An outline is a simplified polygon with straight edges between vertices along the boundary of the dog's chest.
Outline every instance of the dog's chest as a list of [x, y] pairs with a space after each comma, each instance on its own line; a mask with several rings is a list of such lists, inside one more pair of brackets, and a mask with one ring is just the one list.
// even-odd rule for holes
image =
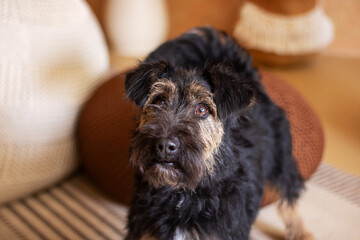
[[195, 232], [194, 231], [192, 232], [181, 230], [178, 228], [177, 228], [174, 236], [172, 240], [199, 240], [203, 239], [212, 240], [218, 240], [218, 238], [214, 236], [206, 236], [204, 239], [204, 236], [200, 237], [200, 235], [199, 235]]
[[177, 228], [174, 236], [173, 240], [187, 240], [186, 236], [186, 232]]

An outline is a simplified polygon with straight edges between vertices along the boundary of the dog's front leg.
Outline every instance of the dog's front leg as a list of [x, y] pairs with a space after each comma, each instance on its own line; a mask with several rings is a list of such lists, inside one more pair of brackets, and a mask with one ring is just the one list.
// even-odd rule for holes
[[279, 204], [278, 207], [278, 211], [282, 219], [285, 224], [286, 230], [285, 228], [286, 234], [285, 239], [288, 240], [313, 240], [313, 238], [311, 234], [306, 231], [303, 225], [303, 222], [299, 213], [298, 212], [296, 203], [292, 204], [287, 203], [289, 202], [284, 201], [284, 202]]

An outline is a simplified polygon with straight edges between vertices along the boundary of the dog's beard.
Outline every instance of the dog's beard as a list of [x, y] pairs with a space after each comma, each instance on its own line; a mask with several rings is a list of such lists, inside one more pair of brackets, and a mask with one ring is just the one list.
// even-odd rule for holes
[[164, 159], [159, 159], [155, 151], [155, 143], [159, 134], [157, 133], [149, 133], [149, 129], [142, 128], [139, 132], [138, 130], [133, 140], [131, 151], [130, 161], [133, 166], [139, 170], [144, 180], [150, 185], [156, 188], [167, 186], [176, 189], [187, 189], [194, 190], [198, 185], [202, 178], [208, 174], [208, 167], [204, 158], [205, 155], [202, 151], [201, 143], [191, 135], [191, 137], [182, 136], [180, 139], [182, 146], [177, 155], [170, 160]]

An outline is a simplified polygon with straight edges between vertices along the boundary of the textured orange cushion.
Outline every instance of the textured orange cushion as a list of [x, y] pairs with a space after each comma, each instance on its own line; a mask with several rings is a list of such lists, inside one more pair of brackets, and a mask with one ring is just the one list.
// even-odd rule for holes
[[[130, 144], [132, 133], [135, 127], [135, 118], [138, 110], [136, 106], [130, 102], [125, 97], [124, 86], [124, 75], [123, 74], [109, 80], [101, 86], [96, 91], [86, 104], [79, 118], [77, 135], [78, 139], [79, 154], [85, 168], [89, 174], [101, 188], [125, 204], [129, 204], [132, 196], [132, 189], [133, 171], [128, 164], [128, 151]], [[321, 159], [324, 141], [322, 129], [319, 121], [316, 115], [311, 108], [294, 88], [266, 72], [262, 72], [263, 82], [269, 94], [275, 102], [284, 109], [290, 121], [293, 138], [293, 153], [297, 160], [302, 175], [306, 178], [310, 177], [317, 167]], [[263, 206], [275, 200], [276, 196], [267, 189], [266, 193], [263, 200]]]
[[[297, 161], [298, 167], [303, 177], [307, 179], [314, 173], [320, 162], [323, 153], [324, 143], [324, 136], [320, 121], [311, 107], [299, 93], [298, 91], [285, 82], [266, 72], [262, 71], [261, 73], [262, 77], [262, 81], [271, 99], [284, 110], [289, 121], [292, 135], [293, 153]], [[266, 193], [263, 199], [263, 205], [266, 205], [272, 202], [277, 198], [276, 194], [270, 191], [270, 189], [266, 189]]]

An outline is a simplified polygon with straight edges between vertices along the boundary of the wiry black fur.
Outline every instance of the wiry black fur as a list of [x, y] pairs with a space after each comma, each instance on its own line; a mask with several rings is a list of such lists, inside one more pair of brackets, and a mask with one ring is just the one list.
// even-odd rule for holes
[[143, 106], [150, 92], [150, 87], [158, 77], [165, 77], [175, 82], [178, 86], [182, 85], [181, 80], [172, 78], [178, 70], [189, 71], [196, 69], [196, 74], [213, 93], [219, 116], [223, 124], [225, 133], [220, 147], [214, 158], [219, 164], [215, 167], [213, 175], [204, 177], [193, 191], [185, 188], [175, 189], [167, 187], [154, 188], [144, 181], [139, 171], [135, 178], [135, 192], [129, 214], [128, 231], [127, 239], [135, 240], [146, 234], [161, 240], [172, 240], [176, 229], [185, 230], [205, 240], [214, 235], [217, 239], [230, 240], [248, 239], [249, 231], [260, 207], [264, 186], [267, 182], [279, 190], [283, 199], [291, 203], [297, 199], [303, 187], [303, 181], [299, 173], [292, 155], [291, 139], [288, 122], [282, 110], [271, 101], [260, 82], [258, 72], [252, 67], [250, 55], [225, 33], [207, 27], [196, 29], [162, 45], [148, 56], [146, 60], [136, 69], [127, 74], [126, 89], [129, 97], [139, 106]]

